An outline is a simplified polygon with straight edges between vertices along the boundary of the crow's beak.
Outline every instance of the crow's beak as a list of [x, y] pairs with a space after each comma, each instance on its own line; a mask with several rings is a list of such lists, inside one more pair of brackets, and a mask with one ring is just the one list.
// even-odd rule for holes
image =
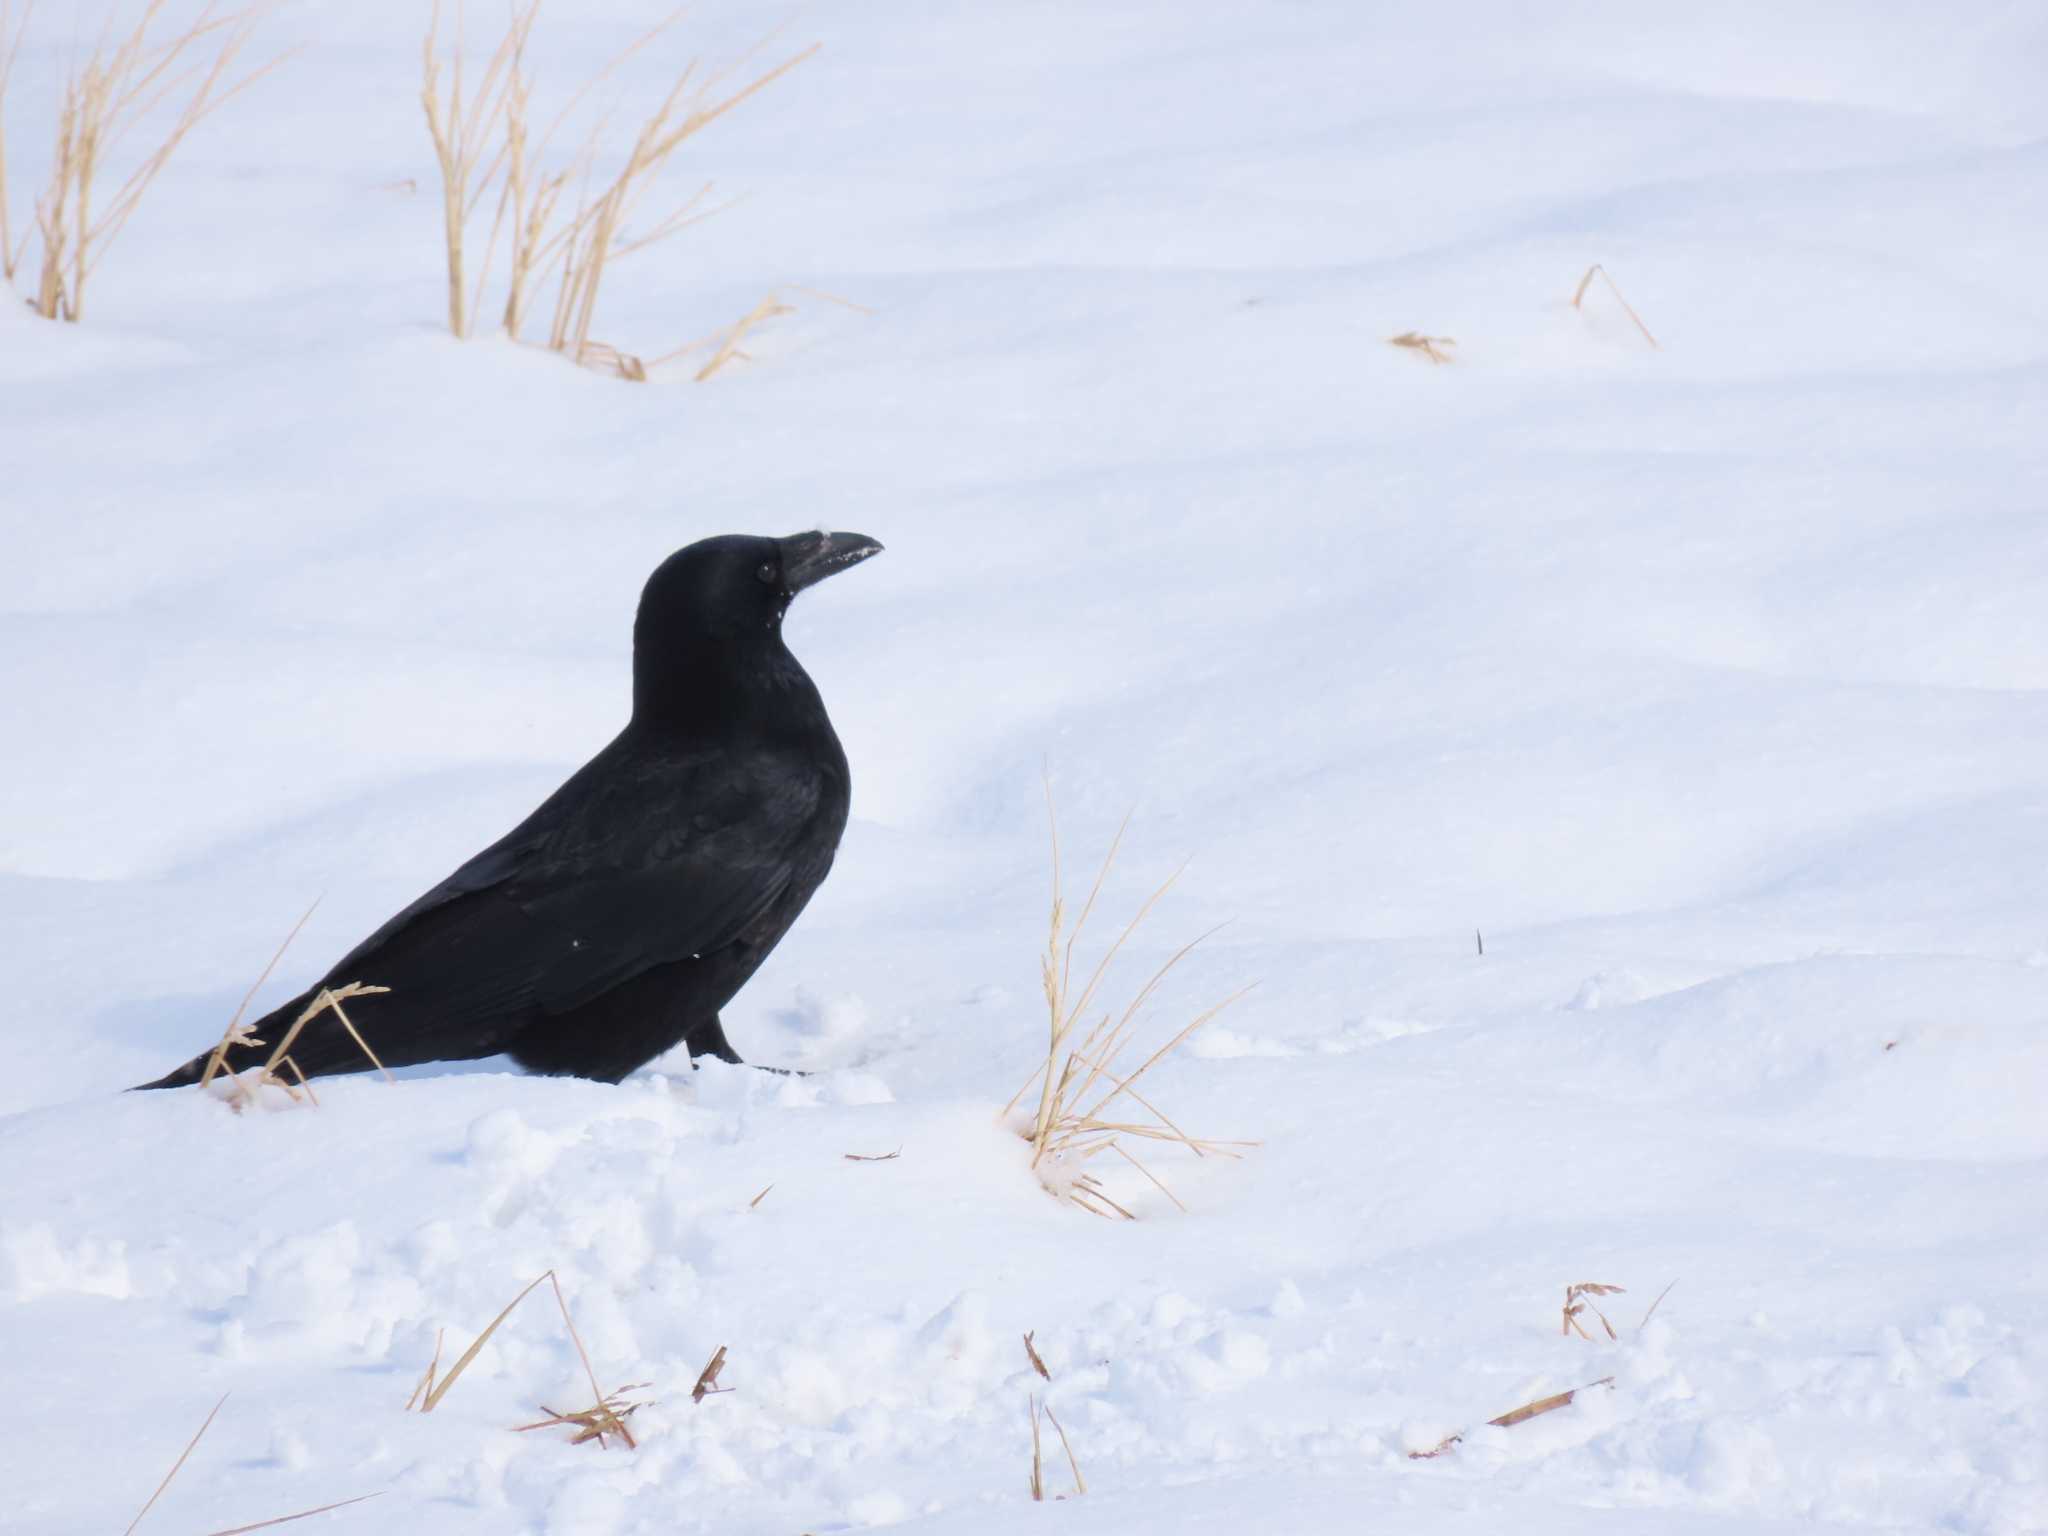
[[781, 551], [785, 589], [793, 595], [880, 552], [884, 546], [865, 534], [821, 530], [794, 535], [777, 541]]

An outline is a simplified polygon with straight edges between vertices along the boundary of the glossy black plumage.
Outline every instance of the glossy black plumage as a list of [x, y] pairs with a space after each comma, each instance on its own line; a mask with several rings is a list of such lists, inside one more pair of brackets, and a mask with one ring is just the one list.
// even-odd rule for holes
[[[350, 1004], [351, 1018], [387, 1066], [508, 1054], [530, 1069], [615, 1081], [676, 1044], [737, 1062], [717, 1016], [793, 922], [830, 869], [846, 821], [850, 789], [846, 760], [815, 687], [781, 639], [781, 618], [796, 592], [880, 550], [865, 535], [813, 533], [778, 540], [732, 536], [701, 541], [670, 557], [646, 583], [634, 628], [634, 712], [625, 730], [512, 831], [383, 925], [302, 994], [255, 1024], [251, 1032], [273, 1045], [320, 987], [357, 981], [391, 988]], [[325, 1014], [300, 1033], [290, 1055], [306, 1075], [360, 1070], [368, 1064], [336, 1020]], [[145, 1088], [196, 1083], [211, 1052], [205, 1052]], [[227, 1064], [236, 1070], [261, 1062], [266, 1051], [236, 1047]]]

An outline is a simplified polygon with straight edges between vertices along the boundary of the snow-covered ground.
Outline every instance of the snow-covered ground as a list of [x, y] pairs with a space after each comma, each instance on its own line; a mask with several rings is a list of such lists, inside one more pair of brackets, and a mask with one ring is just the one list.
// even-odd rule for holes
[[[731, 321], [774, 287], [796, 303], [719, 379], [634, 386], [443, 329], [438, 200], [416, 92], [424, 3], [301, 0], [258, 40], [303, 51], [189, 139], [95, 278], [88, 325], [57, 328], [0, 303], [0, 1040], [0, 1524], [27, 1534], [120, 1530], [223, 1392], [222, 1414], [141, 1530], [205, 1532], [368, 1492], [336, 1532], [1137, 1532], [1698, 1534], [1846, 1527], [2014, 1536], [2048, 1529], [2048, 15], [2026, 3], [932, 5], [890, 0], [797, 12], [779, 36], [824, 52], [701, 139], [682, 168], [742, 200], [612, 278], [598, 333], [650, 354]], [[623, 719], [631, 603], [658, 559], [701, 534], [823, 526], [873, 533], [888, 554], [799, 601], [789, 635], [829, 702], [856, 773], [854, 823], [820, 898], [725, 1018], [741, 1053], [811, 1077], [667, 1061], [617, 1088], [474, 1071], [332, 1081], [315, 1109], [235, 1116], [202, 1094], [122, 1095], [211, 1040], [298, 913], [325, 898], [263, 995], [274, 1002], [527, 810]], [[1044, 1195], [997, 1114], [1041, 1050], [1048, 762], [1075, 882], [1136, 805], [1110, 913], [1193, 860], [1118, 972], [1125, 984], [1217, 922], [1155, 1009], [1155, 1037], [1238, 985], [1259, 985], [1157, 1075], [1155, 1100], [1192, 1131], [1263, 1143], [1242, 1162], [1156, 1160], [1187, 1214], [1129, 1174], [1138, 1223], [1102, 1222]], [[401, 1411], [444, 1327], [454, 1350], [545, 1268], [558, 1272], [602, 1380], [653, 1382], [636, 1453], [508, 1429], [578, 1399], [581, 1368], [548, 1299], [529, 1298], [431, 1417]], [[19, 225], [80, 19], [46, 4], [18, 63], [6, 126]], [[605, 0], [544, 14], [530, 56], [554, 101], [667, 5]], [[1031, 1505], [1027, 1393], [1040, 1390], [1072, 1438], [1087, 1496]], [[731, 58], [767, 24], [757, 7], [715, 5], [626, 72], [630, 95], [688, 48]], [[1619, 1342], [1559, 1336], [1563, 1287], [1609, 1281]], [[1503, 1430], [1490, 1416], [1606, 1376], [1568, 1407]], [[1597, 260], [1663, 345], [1653, 351], [1603, 284], [1571, 294]], [[1386, 340], [1408, 330], [1456, 339], [1443, 367]], [[717, 1346], [730, 1394], [688, 1396]]]

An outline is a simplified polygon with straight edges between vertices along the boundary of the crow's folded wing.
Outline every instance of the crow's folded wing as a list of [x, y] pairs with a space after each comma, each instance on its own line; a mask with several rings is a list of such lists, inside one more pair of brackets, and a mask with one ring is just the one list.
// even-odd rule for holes
[[729, 754], [686, 762], [639, 762], [613, 748], [588, 765], [522, 824], [386, 923], [333, 968], [329, 979], [387, 985], [409, 1028], [452, 1037], [575, 1008], [647, 970], [732, 944], [788, 887], [817, 796], [795, 775], [752, 771]]

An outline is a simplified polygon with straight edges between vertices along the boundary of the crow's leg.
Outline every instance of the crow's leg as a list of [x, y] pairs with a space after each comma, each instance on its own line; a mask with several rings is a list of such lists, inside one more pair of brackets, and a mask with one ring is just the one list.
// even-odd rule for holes
[[719, 1016], [715, 1013], [695, 1023], [686, 1030], [683, 1038], [690, 1057], [712, 1056], [731, 1064], [744, 1064], [725, 1036]]

